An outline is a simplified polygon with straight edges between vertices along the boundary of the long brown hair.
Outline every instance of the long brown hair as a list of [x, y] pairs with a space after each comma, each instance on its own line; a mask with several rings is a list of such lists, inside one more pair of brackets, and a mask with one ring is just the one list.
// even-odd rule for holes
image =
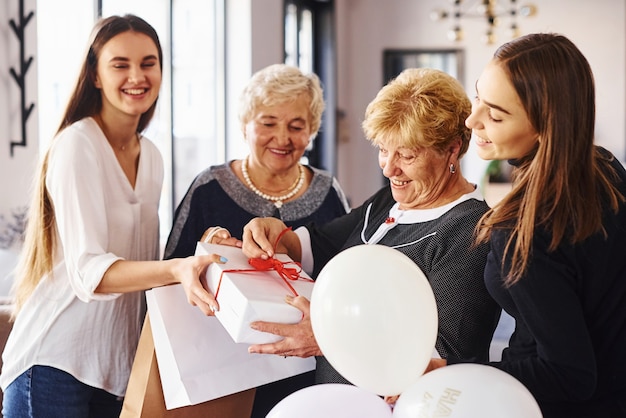
[[[43, 277], [52, 271], [55, 251], [56, 221], [53, 203], [48, 194], [45, 183], [49, 155], [47, 151], [42, 159], [34, 185], [22, 252], [16, 269], [15, 280], [13, 287], [15, 307], [13, 317], [17, 314]], [[70, 125], [84, 118], [98, 114], [102, 108], [102, 99], [100, 91], [95, 86], [98, 59], [103, 46], [114, 37], [122, 33], [129, 31], [145, 34], [153, 40], [158, 50], [159, 64], [162, 70], [162, 50], [157, 33], [145, 20], [133, 15], [107, 17], [97, 22], [92, 32], [91, 40], [74, 89], [57, 132], [57, 134]], [[142, 132], [153, 117], [156, 107], [156, 102], [140, 117], [136, 132]]]
[[602, 203], [607, 201], [615, 212], [624, 198], [611, 182], [614, 173], [606, 159], [601, 156], [594, 146], [595, 104], [595, 89], [593, 75], [588, 62], [579, 49], [566, 37], [556, 34], [530, 34], [500, 46], [494, 54], [494, 62], [506, 72], [516, 91], [533, 127], [539, 136], [537, 147], [528, 155], [518, 161], [513, 172], [513, 189], [501, 202], [483, 216], [477, 227], [478, 242], [487, 242], [494, 228], [509, 228], [511, 233], [506, 245], [505, 256], [511, 256], [511, 269], [506, 273], [506, 284], [513, 284], [523, 276], [531, 260], [532, 238], [537, 229], [541, 228], [552, 235], [548, 251], [553, 251], [564, 241], [575, 244], [598, 232], [603, 232], [602, 217]]

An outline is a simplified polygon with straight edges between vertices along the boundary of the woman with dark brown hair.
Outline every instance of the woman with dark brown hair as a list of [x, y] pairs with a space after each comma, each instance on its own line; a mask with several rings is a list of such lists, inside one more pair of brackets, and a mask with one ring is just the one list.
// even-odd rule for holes
[[483, 217], [478, 225], [478, 241], [492, 243], [485, 271], [485, 282], [491, 294], [516, 321], [515, 330], [500, 362], [490, 364], [511, 374], [523, 383], [537, 399], [545, 417], [626, 417], [626, 409], [626, 269], [626, 171], [610, 152], [594, 144], [595, 101], [594, 80], [590, 66], [580, 50], [566, 37], [556, 34], [531, 34], [502, 45], [476, 82], [476, 99], [466, 125], [472, 129], [480, 158], [491, 160], [508, 160], [513, 166], [513, 190]]
[[157, 147], [142, 134], [154, 114], [162, 77], [162, 52], [157, 33], [147, 22], [133, 15], [107, 17], [97, 23], [75, 88], [57, 134], [43, 158], [32, 200], [24, 245], [16, 275], [14, 325], [5, 347], [0, 385], [4, 393], [2, 414], [6, 418], [24, 417], [75, 418], [119, 416], [145, 313], [143, 290], [171, 283], [182, 283], [190, 303], [208, 314], [216, 302], [202, 286], [199, 277], [209, 263], [221, 260], [216, 255], [159, 261], [159, 233], [158, 208], [163, 178], [163, 162]]

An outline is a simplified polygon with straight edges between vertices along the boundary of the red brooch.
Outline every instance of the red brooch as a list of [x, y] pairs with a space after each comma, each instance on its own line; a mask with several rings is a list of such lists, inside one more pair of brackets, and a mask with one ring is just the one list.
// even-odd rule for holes
[[391, 217], [387, 217], [385, 220], [385, 224], [391, 224], [395, 222], [395, 218]]

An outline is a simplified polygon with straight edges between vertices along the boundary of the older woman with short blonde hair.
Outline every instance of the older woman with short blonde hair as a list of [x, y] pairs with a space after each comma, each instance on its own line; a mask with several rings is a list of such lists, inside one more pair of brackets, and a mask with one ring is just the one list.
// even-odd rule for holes
[[[488, 360], [490, 343], [500, 315], [500, 309], [487, 292], [482, 278], [489, 248], [487, 242], [474, 247], [473, 231], [478, 221], [489, 209], [476, 186], [467, 181], [461, 172], [460, 160], [468, 147], [471, 132], [464, 124], [470, 113], [471, 104], [460, 83], [450, 75], [434, 69], [408, 69], [382, 88], [367, 108], [363, 125], [366, 136], [378, 148], [379, 164], [389, 183], [350, 213], [321, 226], [310, 224], [292, 231], [285, 231], [285, 224], [274, 218], [255, 219], [244, 228], [243, 251], [248, 257], [267, 257], [279, 252], [285, 252], [293, 259], [301, 262], [304, 269], [315, 277], [332, 257], [345, 249], [359, 245], [385, 245], [404, 253], [424, 272], [432, 287], [439, 315], [439, 330], [435, 349], [441, 357]], [[250, 352], [306, 357], [318, 355], [316, 377], [317, 383], [350, 383], [327, 362], [317, 343], [311, 328], [308, 299], [297, 297], [289, 302], [303, 312], [302, 322], [293, 325], [259, 322], [251, 324], [256, 330], [276, 333], [284, 338], [277, 343], [251, 346]], [[385, 286], [385, 277], [380, 277], [381, 286]], [[278, 247], [273, 247], [281, 235]], [[376, 260], [362, 260], [367, 264]]]

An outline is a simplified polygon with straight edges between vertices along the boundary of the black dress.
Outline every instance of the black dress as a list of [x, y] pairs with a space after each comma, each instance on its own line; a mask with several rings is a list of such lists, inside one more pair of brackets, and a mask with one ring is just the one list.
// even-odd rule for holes
[[[443, 207], [434, 209], [404, 211], [395, 226], [387, 231], [377, 243], [397, 249], [413, 260], [429, 280], [436, 300], [439, 318], [439, 326], [436, 348], [442, 359], [449, 356], [474, 361], [488, 361], [490, 343], [502, 311], [488, 293], [483, 280], [485, 262], [489, 248], [487, 244], [472, 248], [474, 228], [482, 215], [488, 210], [488, 206], [477, 191]], [[357, 209], [320, 227], [309, 227], [313, 252], [315, 277], [328, 261], [341, 250], [368, 242], [389, 216], [395, 204], [389, 187], [385, 187]], [[316, 383], [349, 383], [322, 357], [317, 357]]]

